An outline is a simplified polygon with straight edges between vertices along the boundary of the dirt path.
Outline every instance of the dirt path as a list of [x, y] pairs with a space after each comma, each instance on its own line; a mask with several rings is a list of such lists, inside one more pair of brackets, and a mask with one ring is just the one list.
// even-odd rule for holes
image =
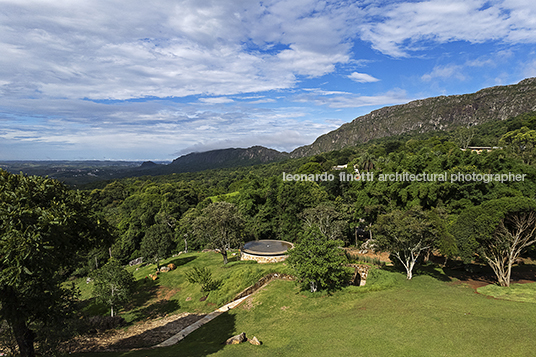
[[139, 348], [150, 347], [163, 342], [188, 326], [203, 318], [206, 315], [200, 314], [195, 314], [184, 313], [156, 319], [144, 321], [145, 322], [135, 324], [125, 329], [109, 330], [105, 332], [95, 334], [79, 336], [63, 346], [66, 352], [93, 352], [116, 351], [124, 351]]

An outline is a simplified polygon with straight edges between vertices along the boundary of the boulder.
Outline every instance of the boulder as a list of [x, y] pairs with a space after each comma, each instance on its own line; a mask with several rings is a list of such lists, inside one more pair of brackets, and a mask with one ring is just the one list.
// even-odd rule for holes
[[149, 276], [153, 281], [157, 279], [158, 277], [158, 275], [156, 274], [149, 274]]
[[251, 339], [248, 339], [249, 342], [253, 345], [260, 345], [262, 344], [255, 336]]
[[234, 336], [228, 339], [227, 340], [225, 343], [227, 345], [232, 345], [241, 343], [247, 340], [245, 332], [242, 333]]
[[175, 264], [171, 263], [166, 266], [169, 267], [171, 271], [172, 270], [176, 269], [176, 268]]
[[160, 268], [160, 272], [169, 272], [171, 270], [168, 266], [164, 266]]
[[132, 266], [141, 264], [143, 261], [143, 257], [139, 257], [139, 258], [133, 260], [129, 262], [129, 266]]

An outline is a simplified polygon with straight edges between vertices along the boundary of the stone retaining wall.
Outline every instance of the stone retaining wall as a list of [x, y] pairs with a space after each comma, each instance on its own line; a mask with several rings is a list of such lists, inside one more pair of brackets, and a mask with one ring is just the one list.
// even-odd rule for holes
[[253, 285], [247, 288], [240, 293], [236, 295], [234, 299], [232, 300], [236, 300], [251, 294], [259, 289], [263, 286], [267, 284], [271, 281], [275, 279], [289, 280], [293, 280], [296, 279], [292, 276], [287, 274], [273, 273], [272, 273], [263, 277], [259, 280]]
[[241, 251], [240, 254], [240, 260], [254, 260], [258, 262], [259, 263], [275, 263], [284, 261], [287, 257], [287, 255], [264, 256], [258, 255], [254, 255], [246, 253]]
[[370, 266], [362, 264], [349, 264], [345, 266], [356, 268], [354, 274], [350, 283], [352, 285], [360, 286], [364, 286], [366, 283], [367, 276], [370, 269]]

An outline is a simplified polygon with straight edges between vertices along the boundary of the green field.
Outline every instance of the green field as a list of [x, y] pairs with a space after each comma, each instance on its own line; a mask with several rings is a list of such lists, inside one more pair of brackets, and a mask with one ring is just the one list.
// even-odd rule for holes
[[[467, 285], [452, 281], [438, 271], [432, 275], [418, 275], [411, 281], [407, 281], [402, 273], [386, 270], [373, 269], [365, 287], [348, 287], [333, 294], [313, 294], [301, 292], [294, 282], [275, 280], [237, 308], [226, 313], [205, 325], [174, 346], [166, 348], [118, 353], [86, 353], [78, 356], [94, 357], [129, 356], [204, 356], [208, 355], [231, 356], [470, 356], [535, 356], [534, 337], [536, 333], [536, 304], [496, 299], [477, 293]], [[223, 278], [246, 273], [247, 269], [258, 269], [257, 274], [285, 266], [281, 265], [265, 265], [236, 263], [226, 269], [219, 264], [217, 254], [199, 254], [185, 265], [206, 262]], [[207, 302], [193, 301], [191, 307], [183, 303], [184, 297], [197, 291], [180, 277], [181, 267], [158, 284], [177, 284], [183, 287], [173, 298], [180, 302], [178, 310], [190, 311], [194, 310], [207, 311]], [[250, 338], [255, 336], [264, 343], [261, 347], [247, 343], [229, 346], [222, 344], [226, 339], [244, 331]], [[218, 292], [208, 299], [219, 300], [232, 293]]]
[[[120, 315], [128, 322], [135, 322], [151, 317], [157, 317], [169, 313], [189, 312], [194, 313], [208, 313], [221, 306], [233, 300], [238, 293], [257, 282], [261, 277], [273, 272], [288, 273], [288, 268], [282, 264], [258, 264], [253, 261], [238, 261], [238, 252], [232, 251], [229, 255], [229, 264], [223, 265], [222, 255], [213, 252], [205, 253], [190, 253], [167, 259], [162, 262], [162, 266], [172, 263], [176, 265], [177, 269], [167, 273], [160, 273], [156, 282], [149, 278], [149, 274], [154, 273], [156, 265], [152, 264], [147, 266], [130, 267], [126, 268], [132, 272], [137, 281], [137, 285], [131, 303], [120, 311]], [[204, 296], [199, 285], [188, 283], [185, 273], [194, 267], [207, 267], [211, 270], [214, 279], [221, 280], [222, 284], [217, 291], [212, 291], [204, 302], [199, 300]], [[93, 283], [86, 284], [86, 278], [80, 278], [75, 282], [81, 292], [81, 300], [89, 301], [92, 293]], [[101, 304], [90, 303], [85, 309], [92, 314], [106, 314], [109, 310], [105, 305]]]

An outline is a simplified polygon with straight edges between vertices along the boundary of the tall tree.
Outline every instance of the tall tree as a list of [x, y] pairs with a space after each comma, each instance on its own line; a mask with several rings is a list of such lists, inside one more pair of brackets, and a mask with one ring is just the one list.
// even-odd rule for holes
[[494, 271], [501, 286], [510, 286], [511, 274], [512, 267], [516, 260], [525, 249], [536, 242], [536, 200], [524, 197], [510, 197], [488, 201], [481, 205], [467, 209], [460, 215], [452, 229], [458, 240], [461, 254], [466, 260], [470, 260], [476, 254], [484, 259]]
[[421, 253], [433, 246], [438, 234], [445, 234], [445, 230], [440, 220], [434, 220], [430, 218], [430, 213], [422, 210], [420, 206], [416, 206], [407, 211], [395, 210], [389, 213], [378, 216], [378, 219], [372, 228], [375, 234], [374, 240], [374, 244], [377, 249], [381, 251], [388, 251], [400, 261], [406, 270], [408, 280], [412, 279], [413, 275], [413, 270]]
[[170, 227], [164, 224], [156, 224], [148, 228], [142, 241], [140, 250], [143, 257], [150, 261], [154, 261], [159, 271], [160, 268], [160, 261], [165, 258], [171, 253], [173, 238], [173, 232]]
[[195, 220], [194, 225], [196, 231], [205, 236], [210, 246], [214, 249], [218, 250], [223, 257], [224, 264], [228, 263], [227, 251], [232, 247], [238, 245], [242, 237], [243, 221], [235, 205], [227, 202], [214, 202], [202, 210], [202, 215]]
[[294, 268], [296, 277], [308, 286], [311, 292], [315, 292], [319, 289], [336, 289], [343, 285], [349, 278], [349, 271], [343, 264], [347, 261], [342, 249], [338, 248], [344, 243], [342, 241], [327, 239], [320, 231], [317, 227], [310, 227], [289, 252], [289, 256], [286, 261]]
[[322, 234], [324, 236], [328, 239], [337, 240], [343, 240], [347, 229], [347, 222], [342, 219], [342, 215], [338, 212], [333, 204], [324, 203], [312, 208], [305, 209], [302, 214], [298, 215], [303, 219], [306, 228], [316, 226]]
[[513, 131], [508, 132], [502, 136], [499, 141], [499, 145], [506, 146], [506, 148], [522, 159], [525, 164], [530, 164], [534, 163], [534, 159], [536, 156], [536, 130], [531, 130], [525, 126]]
[[50, 324], [64, 316], [74, 293], [61, 285], [66, 279], [65, 272], [72, 271], [80, 254], [100, 244], [104, 244], [103, 240], [110, 236], [104, 222], [95, 218], [88, 210], [86, 201], [79, 192], [71, 191], [63, 184], [55, 180], [33, 176], [13, 175], [0, 169], [0, 317], [7, 321], [17, 341], [21, 356], [35, 356], [34, 341], [39, 334], [38, 325], [46, 331]]
[[110, 313], [113, 318], [115, 314], [114, 308], [121, 306], [121, 304], [127, 301], [131, 294], [134, 286], [134, 279], [133, 274], [124, 269], [121, 265], [118, 260], [112, 258], [101, 268], [93, 272], [94, 286], [94, 291], [93, 293], [96, 298], [110, 307]]

